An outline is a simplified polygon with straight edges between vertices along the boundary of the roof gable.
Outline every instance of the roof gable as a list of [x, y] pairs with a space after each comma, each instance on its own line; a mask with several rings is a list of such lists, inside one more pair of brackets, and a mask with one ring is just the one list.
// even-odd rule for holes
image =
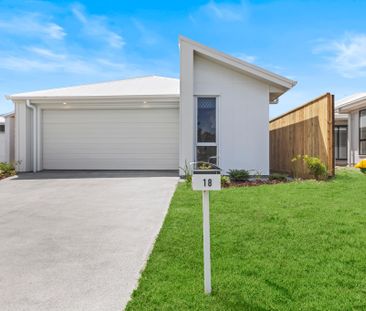
[[252, 77], [257, 79], [263, 81], [273, 87], [273, 93], [277, 94], [276, 98], [281, 95], [289, 89], [293, 87], [297, 82], [284, 77], [264, 69], [258, 66], [249, 63], [214, 49], [210, 48], [192, 40], [182, 36], [179, 37], [180, 44], [183, 42], [191, 46], [194, 52], [199, 54], [204, 57], [208, 58], [214, 61], [225, 64], [235, 70], [240, 71], [245, 74]]
[[356, 93], [352, 95], [348, 96], [337, 101], [336, 100], [335, 107], [337, 112], [343, 113], [347, 113], [353, 110], [357, 109], [361, 107], [366, 107], [366, 92], [362, 92], [364, 93]]

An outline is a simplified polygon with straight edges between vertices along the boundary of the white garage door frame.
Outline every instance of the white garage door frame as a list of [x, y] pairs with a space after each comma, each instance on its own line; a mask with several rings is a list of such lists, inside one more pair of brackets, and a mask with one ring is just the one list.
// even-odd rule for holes
[[[116, 100], [107, 100], [95, 102], [91, 101], [90, 99], [83, 102], [78, 101], [74, 102], [69, 99], [59, 100], [56, 102], [38, 102], [40, 103], [33, 102], [37, 109], [37, 141], [36, 145], [37, 163], [37, 171], [49, 168], [43, 166], [44, 160], [44, 144], [43, 121], [44, 111], [61, 111], [86, 110], [84, 111], [93, 110], [131, 110], [174, 109], [179, 113], [179, 102], [178, 98], [145, 98], [143, 99], [133, 100], [129, 99], [127, 100], [119, 99], [116, 103]], [[178, 160], [179, 154], [177, 154], [176, 166], [173, 170], [178, 170]], [[112, 170], [117, 169], [122, 169], [117, 167], [118, 168], [100, 168], [101, 170], [108, 169]], [[144, 170], [155, 170], [154, 168], [140, 168]], [[179, 135], [177, 135], [177, 146], [179, 146]], [[89, 169], [97, 170], [98, 167]], [[156, 170], [161, 170], [163, 168], [156, 168]], [[166, 169], [173, 169], [172, 166]], [[179, 124], [177, 124], [177, 129], [179, 129]], [[70, 168], [76, 170], [79, 168]], [[130, 169], [134, 170], [137, 168], [132, 168]], [[178, 123], [179, 121], [179, 115], [178, 116]]]

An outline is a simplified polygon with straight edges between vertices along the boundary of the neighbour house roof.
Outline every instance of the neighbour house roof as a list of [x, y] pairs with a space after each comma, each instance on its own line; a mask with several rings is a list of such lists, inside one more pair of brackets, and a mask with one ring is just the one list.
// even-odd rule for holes
[[260, 67], [214, 49], [210, 48], [192, 40], [182, 36], [179, 37], [179, 43], [183, 42], [190, 45], [195, 52], [204, 57], [208, 58], [212, 60], [226, 65], [230, 67], [235, 70], [259, 80], [263, 81], [271, 86], [270, 90], [271, 96], [270, 100], [275, 100], [284, 93], [291, 88], [297, 84], [297, 82], [267, 70]]
[[104, 97], [147, 97], [154, 96], [159, 97], [164, 96], [179, 97], [179, 79], [159, 76], [147, 76], [141, 77], [112, 81], [90, 84], [37, 91], [14, 94], [6, 97], [9, 99], [15, 100], [36, 99], [40, 99], [75, 98]]
[[335, 102], [335, 111], [338, 113], [347, 113], [353, 110], [357, 109], [361, 107], [366, 107], [366, 92], [361, 92], [363, 93], [357, 93], [347, 97], [341, 99]]
[[335, 112], [334, 116], [336, 120], [346, 120], [348, 119], [348, 115], [346, 114], [342, 114]]
[[14, 111], [12, 112], [0, 115], [0, 124], [6, 123], [5, 122], [7, 117], [10, 117], [15, 115], [15, 112]]
[[10, 112], [5, 114], [2, 114], [1, 117], [5, 118], [15, 116], [15, 111]]

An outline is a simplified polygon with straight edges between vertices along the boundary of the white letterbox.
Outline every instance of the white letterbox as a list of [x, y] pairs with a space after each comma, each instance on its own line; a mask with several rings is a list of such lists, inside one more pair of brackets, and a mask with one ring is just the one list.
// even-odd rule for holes
[[193, 174], [192, 177], [192, 189], [195, 190], [202, 190], [200, 191], [209, 190], [207, 191], [214, 190], [221, 190], [221, 175], [219, 174], [210, 174], [208, 173], [204, 174], [201, 173], [197, 174]]
[[192, 175], [192, 189], [195, 190], [204, 191], [217, 190], [221, 190], [221, 169], [215, 165], [211, 163], [203, 162], [195, 162], [191, 164], [193, 168]]

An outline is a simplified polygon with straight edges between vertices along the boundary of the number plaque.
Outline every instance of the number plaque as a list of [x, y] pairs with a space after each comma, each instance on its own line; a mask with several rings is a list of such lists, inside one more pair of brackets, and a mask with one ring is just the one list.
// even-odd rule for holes
[[221, 175], [219, 174], [193, 174], [192, 179], [192, 189], [195, 190], [202, 190], [200, 191], [209, 190], [207, 191], [214, 190], [221, 190]]

